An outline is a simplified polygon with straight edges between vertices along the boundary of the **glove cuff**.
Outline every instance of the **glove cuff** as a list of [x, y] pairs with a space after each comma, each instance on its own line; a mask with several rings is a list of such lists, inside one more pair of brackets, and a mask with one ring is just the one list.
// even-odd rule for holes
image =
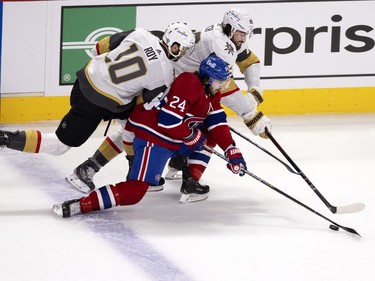
[[253, 129], [257, 122], [264, 116], [262, 112], [257, 112], [256, 114], [249, 119], [245, 120], [244, 121], [247, 127], [250, 127], [248, 128]]
[[242, 153], [239, 151], [241, 150], [233, 146], [231, 146], [225, 151], [225, 155], [228, 159], [229, 158], [234, 155], [237, 154]]
[[251, 96], [252, 94], [255, 99], [258, 105], [262, 103], [263, 101], [262, 93], [260, 91], [259, 93], [259, 88], [253, 87], [249, 89]]
[[192, 146], [196, 144], [200, 139], [202, 134], [200, 130], [195, 130], [197, 131], [193, 131], [191, 135], [189, 137], [185, 138], [184, 143], [188, 146]]

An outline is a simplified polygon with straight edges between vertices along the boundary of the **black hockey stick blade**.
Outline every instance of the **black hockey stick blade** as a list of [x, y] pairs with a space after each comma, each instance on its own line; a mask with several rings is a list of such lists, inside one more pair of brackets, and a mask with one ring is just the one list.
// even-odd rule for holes
[[348, 232], [359, 236], [360, 238], [361, 236], [357, 231], [352, 228], [346, 227], [338, 224], [331, 221], [332, 223], [333, 224], [342, 229]]

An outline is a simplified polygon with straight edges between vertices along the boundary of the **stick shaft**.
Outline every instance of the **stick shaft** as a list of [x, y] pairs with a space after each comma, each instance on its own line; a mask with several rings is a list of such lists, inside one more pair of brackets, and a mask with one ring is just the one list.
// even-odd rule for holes
[[[250, 172], [246, 170], [244, 170], [245, 173], [275, 191], [292, 201], [303, 207], [313, 213], [324, 219], [350, 233], [360, 236], [354, 229], [340, 225], [316, 211], [310, 207], [298, 200], [284, 192], [274, 186], [261, 178]], [[228, 161], [225, 156], [221, 154], [215, 150], [207, 146], [205, 146], [207, 150], [211, 151], [214, 154], [221, 158], [227, 162], [229, 162]]]
[[230, 126], [230, 130], [247, 141], [267, 154], [272, 157], [276, 160], [278, 161], [286, 167], [289, 172], [293, 173], [298, 175], [298, 172], [294, 171], [290, 166], [280, 159], [266, 149], [262, 147], [248, 138], [244, 135], [242, 134], [238, 131], [231, 127]]
[[265, 130], [266, 134], [272, 142], [284, 156], [294, 168], [310, 187], [318, 196], [328, 208], [332, 213], [336, 213], [338, 208], [332, 205], [328, 202], [328, 201], [319, 191], [309, 179], [303, 172], [295, 163], [289, 156], [281, 146], [267, 129]]

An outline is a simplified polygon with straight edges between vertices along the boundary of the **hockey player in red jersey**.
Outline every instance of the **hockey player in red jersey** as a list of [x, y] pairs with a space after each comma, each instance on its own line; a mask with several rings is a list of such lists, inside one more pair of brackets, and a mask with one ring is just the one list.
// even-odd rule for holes
[[[194, 47], [189, 49], [183, 57], [174, 63], [174, 67], [177, 75], [187, 71], [191, 72], [198, 71], [200, 62], [208, 56], [213, 53], [225, 61], [231, 69], [236, 64], [243, 74], [249, 92], [244, 96], [232, 77], [230, 80], [229, 87], [221, 93], [222, 95], [221, 103], [237, 113], [254, 135], [265, 137], [265, 127], [271, 132], [271, 122], [262, 112], [258, 112], [257, 107], [263, 100], [263, 91], [260, 86], [260, 62], [258, 58], [248, 47], [248, 41], [252, 34], [253, 28], [253, 22], [248, 12], [242, 9], [232, 8], [225, 12], [221, 23], [209, 26], [202, 31], [196, 31], [196, 43]], [[82, 191], [91, 191], [94, 187], [93, 178], [96, 172], [123, 151], [125, 150], [130, 167], [132, 163], [132, 152], [128, 145], [124, 147], [121, 137], [123, 131], [120, 129], [106, 138], [92, 156], [74, 169], [74, 172], [66, 178], [67, 182]], [[168, 179], [175, 179], [177, 174], [186, 164], [186, 157], [173, 157], [169, 163], [169, 170], [165, 177]], [[105, 50], [106, 41], [98, 45]]]
[[175, 23], [168, 26], [162, 41], [145, 29], [139, 28], [127, 32], [125, 37], [113, 48], [108, 52], [93, 57], [86, 66], [77, 72], [77, 79], [72, 89], [70, 98], [71, 110], [64, 116], [55, 133], [46, 134], [36, 130], [9, 132], [0, 130], [0, 147], [5, 146], [11, 149], [33, 153], [45, 153], [55, 155], [61, 155], [71, 148], [80, 146], [89, 138], [102, 120], [117, 119], [127, 119], [137, 102], [151, 100], [170, 86], [175, 77], [172, 60], [177, 60], [182, 57], [186, 50], [194, 45], [195, 38], [192, 32], [185, 24]]
[[54, 213], [63, 217], [69, 217], [77, 214], [106, 209], [116, 206], [136, 204], [142, 199], [150, 185], [158, 183], [168, 159], [176, 154], [189, 155], [189, 158], [196, 160], [184, 172], [183, 184], [181, 188], [181, 202], [187, 202], [203, 200], [207, 198], [209, 190], [208, 186], [199, 184], [199, 180], [206, 167], [208, 150], [205, 150], [205, 146], [213, 147], [217, 144], [224, 152], [229, 161], [226, 167], [236, 174], [243, 175], [246, 164], [239, 149], [235, 145], [229, 129], [224, 111], [220, 104], [220, 91], [226, 88], [230, 74], [227, 63], [212, 54], [200, 63], [199, 73], [182, 73], [172, 84], [167, 96], [160, 102], [152, 102], [137, 106], [131, 115], [126, 126], [127, 130], [131, 130], [135, 135], [133, 144], [135, 155], [133, 166], [130, 172], [129, 180], [112, 185], [107, 185], [93, 191], [87, 196], [80, 199], [72, 200], [52, 206]]

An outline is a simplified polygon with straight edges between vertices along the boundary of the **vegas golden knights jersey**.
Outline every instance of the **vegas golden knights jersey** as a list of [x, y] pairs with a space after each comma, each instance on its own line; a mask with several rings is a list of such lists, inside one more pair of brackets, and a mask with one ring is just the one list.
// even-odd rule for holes
[[174, 76], [173, 65], [166, 55], [159, 43], [159, 39], [146, 30], [142, 29], [136, 29], [127, 35], [116, 48], [107, 52], [94, 57], [86, 66], [77, 72], [77, 76], [79, 80], [81, 89], [85, 97], [91, 102], [112, 112], [119, 112], [137, 96], [142, 95], [144, 101], [150, 100], [165, 90], [172, 83]]

